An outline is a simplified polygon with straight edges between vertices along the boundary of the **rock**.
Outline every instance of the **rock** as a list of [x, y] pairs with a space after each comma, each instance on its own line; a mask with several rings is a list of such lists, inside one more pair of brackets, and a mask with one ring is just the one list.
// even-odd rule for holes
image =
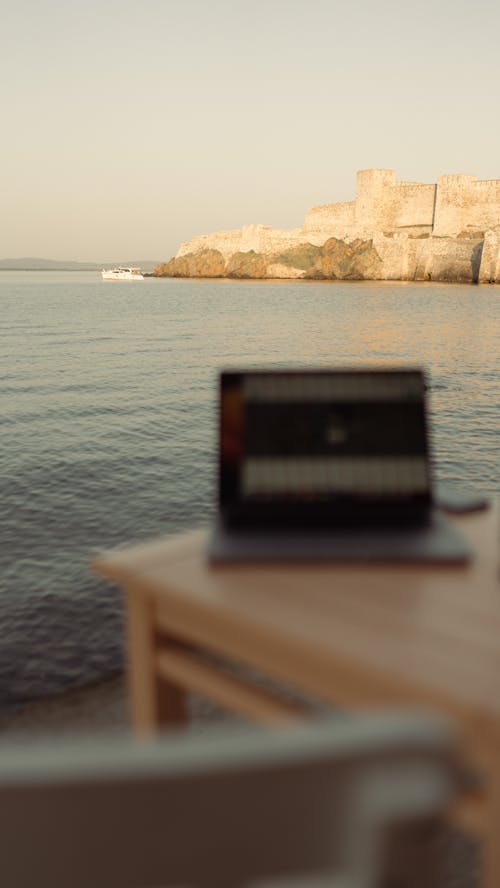
[[285, 250], [272, 256], [273, 263], [287, 267], [302, 270], [305, 278], [313, 278], [322, 277], [321, 267], [322, 247], [314, 245], [307, 242], [303, 243]]
[[264, 279], [268, 277], [267, 268], [267, 262], [264, 256], [252, 250], [248, 252], [238, 252], [232, 255], [228, 261], [226, 267], [226, 276], [230, 278], [245, 279]]
[[225, 262], [222, 255], [218, 250], [212, 249], [206, 249], [196, 253], [190, 253], [183, 256], [171, 259], [168, 263], [156, 266], [155, 271], [155, 276], [160, 277], [222, 277], [226, 276]]
[[331, 238], [323, 245], [321, 268], [322, 274], [325, 279], [354, 280], [379, 279], [382, 274], [382, 262], [371, 241], [356, 240], [349, 244], [335, 238]]
[[271, 279], [285, 280], [288, 279], [303, 279], [306, 277], [306, 273], [303, 269], [278, 262], [270, 262], [267, 267], [267, 277]]
[[224, 277], [238, 279], [300, 278], [314, 280], [334, 279], [345, 280], [362, 280], [382, 277], [382, 261], [371, 240], [357, 240], [350, 243], [331, 237], [323, 246], [304, 243], [279, 252], [267, 255], [253, 250], [233, 253], [227, 260], [216, 250], [203, 250], [175, 258], [155, 269], [155, 276], [174, 277]]

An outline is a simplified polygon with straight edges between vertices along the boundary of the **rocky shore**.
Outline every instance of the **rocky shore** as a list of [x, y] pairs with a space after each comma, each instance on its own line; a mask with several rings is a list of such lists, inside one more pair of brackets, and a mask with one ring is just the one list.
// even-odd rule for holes
[[500, 246], [500, 230], [483, 237], [437, 238], [429, 236], [416, 237], [375, 235], [368, 239], [356, 238], [351, 241], [330, 237], [322, 246], [305, 242], [278, 252], [262, 253], [254, 250], [240, 251], [227, 255], [214, 248], [185, 253], [157, 266], [153, 274], [157, 277], [252, 279], [260, 280], [283, 279], [364, 281], [369, 280], [430, 281], [457, 283], [500, 283], [500, 264], [497, 259]]

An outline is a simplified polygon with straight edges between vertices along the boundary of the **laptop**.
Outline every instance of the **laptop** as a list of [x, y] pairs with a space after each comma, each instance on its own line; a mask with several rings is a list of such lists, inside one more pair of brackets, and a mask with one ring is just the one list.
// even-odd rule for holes
[[464, 563], [472, 553], [445, 513], [436, 507], [433, 500], [426, 415], [424, 372], [418, 369], [269, 370], [223, 371], [220, 375], [219, 442], [219, 491], [218, 512], [209, 541], [208, 556], [213, 563], [279, 561], [411, 561], [427, 563]]

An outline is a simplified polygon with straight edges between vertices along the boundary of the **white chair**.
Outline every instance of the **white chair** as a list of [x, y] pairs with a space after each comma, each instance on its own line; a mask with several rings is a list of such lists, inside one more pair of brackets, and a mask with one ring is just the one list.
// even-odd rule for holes
[[438, 863], [432, 838], [454, 790], [453, 735], [446, 721], [419, 713], [386, 713], [347, 717], [278, 729], [241, 729], [166, 736], [149, 742], [115, 739], [15, 746], [0, 743], [0, 868], [2, 888], [159, 888], [163, 886], [196, 886], [214, 888], [233, 886], [341, 886], [345, 888], [375, 888], [386, 884], [429, 888], [437, 884]]

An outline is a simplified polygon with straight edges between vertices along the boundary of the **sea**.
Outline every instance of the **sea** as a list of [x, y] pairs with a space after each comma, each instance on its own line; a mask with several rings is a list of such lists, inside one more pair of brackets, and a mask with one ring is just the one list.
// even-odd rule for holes
[[93, 574], [89, 565], [97, 552], [160, 534], [173, 534], [209, 522], [215, 507], [217, 377], [221, 367], [311, 367], [407, 365], [423, 367], [427, 373], [432, 460], [435, 480], [455, 483], [491, 497], [500, 496], [500, 287], [428, 283], [330, 282], [268, 282], [145, 278], [142, 282], [103, 282], [95, 272], [1, 272], [0, 277], [1, 446], [0, 451], [0, 711], [11, 711], [29, 701], [107, 677], [120, 670], [123, 662], [123, 618], [120, 591]]

